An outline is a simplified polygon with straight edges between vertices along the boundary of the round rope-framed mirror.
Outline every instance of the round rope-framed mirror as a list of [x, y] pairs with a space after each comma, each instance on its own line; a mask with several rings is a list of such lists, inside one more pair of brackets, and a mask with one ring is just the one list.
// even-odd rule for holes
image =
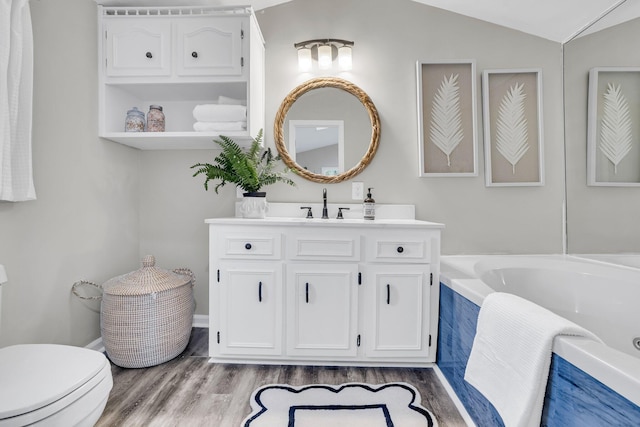
[[[378, 147], [380, 134], [380, 122], [377, 110], [369, 96], [358, 86], [344, 79], [335, 77], [324, 77], [310, 80], [296, 87], [284, 99], [276, 115], [274, 126], [274, 136], [276, 147], [284, 163], [297, 174], [311, 181], [321, 183], [337, 183], [350, 179], [366, 168], [376, 153]], [[351, 95], [356, 98], [364, 107], [371, 129], [370, 139], [365, 153], [354, 166], [344, 171], [339, 171], [335, 174], [324, 174], [311, 171], [301, 165], [296, 160], [295, 153], [290, 153], [285, 136], [285, 122], [290, 111], [296, 102], [300, 100], [302, 96], [316, 90], [320, 90], [324, 88], [334, 88]], [[344, 144], [349, 144], [348, 137]]]

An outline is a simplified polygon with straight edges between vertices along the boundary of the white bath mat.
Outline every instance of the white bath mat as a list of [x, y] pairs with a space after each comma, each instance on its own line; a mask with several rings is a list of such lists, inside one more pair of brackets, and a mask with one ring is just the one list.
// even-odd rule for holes
[[340, 385], [316, 385], [294, 386], [278, 384], [264, 386], [254, 391], [251, 397], [252, 413], [243, 422], [243, 427], [438, 427], [434, 416], [420, 404], [421, 400], [419, 393], [414, 387], [406, 383], [391, 383], [376, 385], [357, 383], [349, 383]]

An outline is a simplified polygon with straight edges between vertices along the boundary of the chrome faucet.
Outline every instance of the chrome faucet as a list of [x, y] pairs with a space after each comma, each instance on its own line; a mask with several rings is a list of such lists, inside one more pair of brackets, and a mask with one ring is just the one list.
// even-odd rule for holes
[[328, 219], [327, 199], [327, 190], [325, 187], [323, 190], [323, 202], [322, 219]]

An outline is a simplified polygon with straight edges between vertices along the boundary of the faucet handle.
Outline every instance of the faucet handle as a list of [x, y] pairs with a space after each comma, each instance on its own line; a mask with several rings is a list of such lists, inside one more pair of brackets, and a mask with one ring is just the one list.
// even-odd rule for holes
[[312, 207], [308, 206], [303, 206], [305, 207], [300, 207], [300, 209], [307, 209], [307, 213], [306, 218], [313, 218], [312, 209]]
[[350, 208], [344, 207], [339, 207], [338, 210], [337, 218], [335, 219], [344, 219], [342, 211], [345, 210], [350, 210]]

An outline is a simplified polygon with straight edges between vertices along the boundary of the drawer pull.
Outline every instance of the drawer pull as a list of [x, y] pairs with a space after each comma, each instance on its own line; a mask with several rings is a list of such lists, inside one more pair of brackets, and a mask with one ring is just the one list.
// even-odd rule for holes
[[404, 252], [404, 248], [402, 246], [398, 246], [396, 250], [397, 250], [398, 253], [402, 253]]
[[260, 280], [259, 284], [258, 295], [259, 299], [258, 297], [259, 302], [262, 302], [262, 283]]
[[309, 302], [309, 284], [307, 281], [305, 288], [305, 298], [307, 305]]
[[250, 250], [252, 247], [251, 243], [246, 243], [245, 246], [244, 246], [246, 250]]
[[386, 302], [388, 306], [390, 303], [390, 286], [388, 283], [386, 286], [387, 293]]
[[198, 58], [198, 53], [195, 51], [194, 50], [191, 54], [192, 57], [194, 58]]
[[145, 56], [150, 59], [154, 57], [153, 56], [151, 52], [146, 52]]

